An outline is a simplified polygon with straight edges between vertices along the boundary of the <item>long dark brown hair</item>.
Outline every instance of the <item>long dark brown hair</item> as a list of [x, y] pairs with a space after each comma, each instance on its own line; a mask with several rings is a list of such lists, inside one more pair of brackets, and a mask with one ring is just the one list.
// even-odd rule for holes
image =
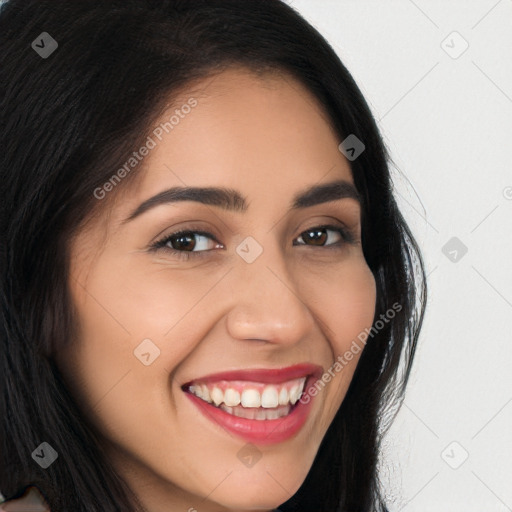
[[[351, 165], [353, 180], [362, 199], [362, 240], [364, 255], [377, 283], [376, 320], [396, 303], [402, 306], [393, 319], [368, 340], [346, 396], [322, 442], [310, 472], [297, 493], [279, 507], [284, 511], [320, 512], [385, 510], [377, 472], [377, 461], [383, 430], [403, 397], [423, 317], [426, 293], [423, 264], [418, 247], [395, 202], [389, 170], [390, 159], [367, 103], [350, 74], [325, 39], [290, 6], [276, 0], [9, 0], [0, 10], [0, 280], [0, 385], [0, 490], [8, 499], [19, 496], [28, 485], [37, 485], [54, 512], [127, 512], [140, 510], [135, 497], [99, 449], [99, 437], [71, 396], [51, 356], [73, 338], [74, 316], [68, 287], [69, 239], [89, 216], [102, 213], [108, 201], [98, 201], [93, 194], [146, 138], [165, 101], [193, 81], [238, 64], [254, 71], [276, 70], [290, 73], [320, 100], [342, 141], [351, 133], [364, 142], [365, 150]], [[45, 470], [33, 462], [31, 452], [45, 440], [60, 454], [58, 460]], [[58, 43], [56, 51], [44, 59], [30, 44], [46, 31]]]

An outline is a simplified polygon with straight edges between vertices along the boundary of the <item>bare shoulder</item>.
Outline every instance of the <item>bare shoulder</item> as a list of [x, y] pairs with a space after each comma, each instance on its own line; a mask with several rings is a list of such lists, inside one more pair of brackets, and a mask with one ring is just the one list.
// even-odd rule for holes
[[[50, 509], [37, 488], [33, 486], [29, 486], [21, 498], [6, 501], [0, 504], [0, 512], [18, 512], [25, 510], [32, 512], [50, 512]], [[24, 508], [20, 508], [21, 505]]]

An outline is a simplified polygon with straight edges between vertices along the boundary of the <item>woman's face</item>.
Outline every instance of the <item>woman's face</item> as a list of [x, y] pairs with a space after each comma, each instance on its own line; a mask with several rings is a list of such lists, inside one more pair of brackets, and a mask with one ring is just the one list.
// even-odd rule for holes
[[[101, 433], [109, 457], [150, 512], [169, 511], [269, 510], [289, 499], [304, 481], [322, 440], [345, 395], [361, 353], [355, 354], [309, 401], [297, 400], [305, 378], [309, 387], [347, 351], [360, 332], [372, 325], [376, 294], [375, 281], [363, 255], [360, 239], [360, 205], [351, 192], [353, 184], [349, 164], [338, 148], [340, 141], [315, 98], [302, 85], [288, 77], [267, 74], [263, 79], [241, 69], [230, 69], [191, 88], [156, 124], [146, 156], [138, 149], [138, 181], [118, 185], [111, 211], [79, 233], [71, 246], [71, 292], [78, 314], [78, 339], [55, 356], [79, 403]], [[169, 190], [193, 189], [182, 201]], [[343, 181], [330, 192], [316, 188]], [[159, 126], [175, 114], [172, 124]]]

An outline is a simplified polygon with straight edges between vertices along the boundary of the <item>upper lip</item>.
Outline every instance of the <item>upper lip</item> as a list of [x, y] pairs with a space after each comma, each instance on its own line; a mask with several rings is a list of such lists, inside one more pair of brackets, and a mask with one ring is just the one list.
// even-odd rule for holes
[[255, 369], [233, 370], [211, 374], [198, 378], [192, 380], [183, 385], [184, 388], [196, 382], [205, 383], [217, 382], [222, 380], [231, 381], [247, 381], [276, 384], [311, 375], [320, 378], [323, 372], [322, 366], [310, 363], [302, 363], [291, 366], [274, 369]]

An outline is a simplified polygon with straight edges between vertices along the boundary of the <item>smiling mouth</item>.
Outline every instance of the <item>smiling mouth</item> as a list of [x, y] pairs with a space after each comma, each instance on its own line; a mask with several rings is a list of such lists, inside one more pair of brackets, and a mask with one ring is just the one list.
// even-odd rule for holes
[[224, 380], [206, 383], [198, 382], [185, 386], [184, 390], [194, 395], [205, 402], [222, 410], [228, 414], [241, 418], [252, 420], [276, 420], [290, 414], [295, 408], [304, 390], [307, 377], [301, 377], [281, 383], [271, 384], [266, 383], [237, 380], [232, 381]]
[[198, 409], [205, 419], [216, 424], [226, 431], [258, 445], [267, 445], [287, 441], [299, 433], [306, 423], [311, 412], [314, 400], [301, 401], [300, 398], [311, 383], [322, 376], [323, 370], [322, 366], [310, 363], [300, 363], [285, 368], [232, 370], [201, 377], [180, 386], [192, 405]]

